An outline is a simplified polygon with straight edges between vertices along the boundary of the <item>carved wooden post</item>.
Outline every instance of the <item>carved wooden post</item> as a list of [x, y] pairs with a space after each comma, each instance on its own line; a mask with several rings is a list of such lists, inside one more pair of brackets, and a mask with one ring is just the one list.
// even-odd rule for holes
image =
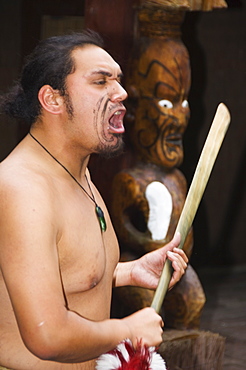
[[[190, 72], [189, 55], [181, 39], [180, 29], [185, 13], [190, 5], [185, 1], [170, 6], [170, 1], [146, 1], [141, 3], [138, 11], [139, 35], [135, 42], [131, 66], [127, 80], [127, 88], [129, 95], [129, 102], [127, 119], [130, 138], [134, 149], [134, 157], [136, 161], [133, 167], [123, 170], [115, 176], [113, 184], [112, 216], [122, 250], [123, 258], [127, 259], [129, 255], [139, 256], [149, 251], [160, 247], [169, 241], [172, 237], [180, 215], [187, 191], [185, 178], [177, 168], [182, 163], [183, 155], [182, 139], [189, 120], [189, 113], [188, 97], [190, 85]], [[199, 279], [190, 265], [183, 279], [172, 291], [168, 293], [164, 303], [165, 317], [165, 322], [167, 326], [180, 329], [189, 328], [198, 328], [201, 310], [205, 302], [205, 297]], [[125, 306], [125, 313], [129, 313], [144, 306], [150, 306], [154, 292], [135, 288], [123, 288], [116, 294]], [[193, 240], [191, 231], [185, 243], [184, 249], [190, 257], [192, 250]]]

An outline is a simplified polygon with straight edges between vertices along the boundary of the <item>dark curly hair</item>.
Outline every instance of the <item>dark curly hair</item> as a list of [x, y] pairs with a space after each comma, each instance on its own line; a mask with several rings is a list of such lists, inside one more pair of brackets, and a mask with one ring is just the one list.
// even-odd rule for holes
[[54, 36], [40, 42], [26, 60], [20, 78], [10, 91], [2, 97], [0, 105], [1, 111], [15, 118], [22, 119], [29, 124], [34, 123], [40, 114], [41, 106], [38, 99], [38, 92], [42, 86], [48, 84], [54, 89], [59, 90], [60, 94], [66, 96], [66, 77], [73, 72], [75, 68], [73, 58], [71, 58], [71, 54], [74, 49], [83, 47], [85, 45], [90, 44], [103, 47], [103, 42], [100, 36], [95, 32], [88, 30], [82, 33], [73, 33], [68, 35]]

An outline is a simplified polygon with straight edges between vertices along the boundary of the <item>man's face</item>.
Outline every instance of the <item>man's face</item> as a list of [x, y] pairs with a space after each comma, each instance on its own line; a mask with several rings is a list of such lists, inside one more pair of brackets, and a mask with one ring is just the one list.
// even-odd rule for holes
[[122, 143], [122, 135], [124, 132], [123, 120], [125, 113], [125, 108], [121, 102], [127, 98], [127, 93], [120, 84], [122, 75], [120, 67], [105, 50], [93, 45], [87, 45], [73, 51], [72, 56], [75, 63], [75, 72], [67, 76], [66, 83], [66, 89], [67, 97], [65, 97], [68, 113], [69, 124], [72, 131], [74, 140], [81, 146], [88, 150], [88, 154], [97, 153], [109, 155], [120, 150]]

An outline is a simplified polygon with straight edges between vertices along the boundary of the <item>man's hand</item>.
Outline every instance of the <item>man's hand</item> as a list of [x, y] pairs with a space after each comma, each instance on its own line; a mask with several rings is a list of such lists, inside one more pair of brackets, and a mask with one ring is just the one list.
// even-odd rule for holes
[[134, 261], [132, 265], [131, 273], [131, 277], [132, 285], [140, 286], [146, 288], [152, 289], [156, 289], [163, 269], [164, 264], [167, 258], [171, 261], [174, 270], [169, 286], [169, 290], [178, 282], [185, 272], [187, 267], [188, 259], [184, 251], [178, 248], [180, 241], [180, 234], [176, 233], [173, 239], [167, 244], [165, 246], [154, 251], [146, 254], [139, 259]]
[[142, 309], [123, 319], [122, 320], [123, 323], [126, 324], [129, 331], [129, 335], [128, 337], [131, 341], [135, 348], [140, 341], [141, 345], [154, 346], [158, 346], [162, 341], [162, 335], [163, 331], [164, 323], [161, 317], [157, 314], [153, 308], [149, 307]]

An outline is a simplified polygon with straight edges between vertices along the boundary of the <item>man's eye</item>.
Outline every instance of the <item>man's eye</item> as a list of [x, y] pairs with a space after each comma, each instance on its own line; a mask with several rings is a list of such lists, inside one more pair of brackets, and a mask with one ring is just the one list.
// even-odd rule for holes
[[101, 80], [94, 82], [98, 85], [104, 85], [106, 82], [106, 80]]
[[161, 100], [157, 103], [162, 107], [171, 109], [169, 108], [173, 108], [173, 105], [171, 101], [164, 99], [162, 100]]

